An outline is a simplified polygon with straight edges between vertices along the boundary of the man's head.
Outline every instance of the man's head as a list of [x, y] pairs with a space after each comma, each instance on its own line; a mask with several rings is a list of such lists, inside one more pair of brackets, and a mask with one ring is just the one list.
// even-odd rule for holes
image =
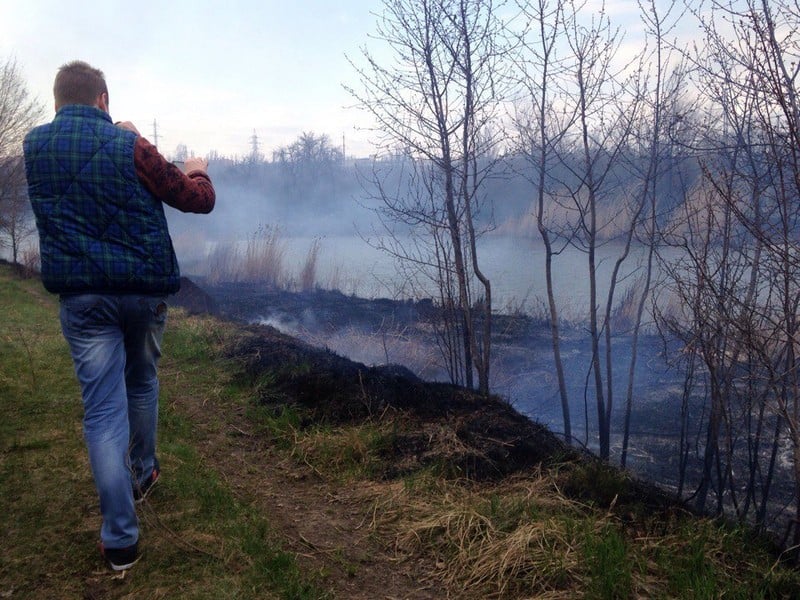
[[82, 61], [73, 61], [62, 66], [56, 76], [54, 86], [55, 109], [57, 110], [63, 106], [71, 104], [77, 104], [94, 106], [108, 112], [108, 92], [103, 72]]

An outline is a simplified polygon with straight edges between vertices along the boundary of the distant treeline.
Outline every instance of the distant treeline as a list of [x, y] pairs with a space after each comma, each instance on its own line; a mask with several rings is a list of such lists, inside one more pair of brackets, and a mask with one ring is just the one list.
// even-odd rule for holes
[[[369, 231], [376, 221], [374, 211], [381, 203], [379, 188], [403, 190], [415, 185], [408, 167], [409, 157], [400, 154], [378, 158], [345, 158], [340, 150], [332, 148], [324, 135], [303, 134], [322, 141], [326, 151], [298, 155], [277, 151], [270, 161], [259, 155], [235, 159], [212, 155], [209, 168], [217, 189], [219, 199], [213, 219], [201, 222], [171, 210], [170, 220], [176, 235], [201, 226], [202, 236], [214, 240], [246, 239], [261, 225], [279, 227], [286, 235], [355, 235]], [[483, 230], [512, 235], [537, 236], [534, 215], [534, 189], [527, 172], [529, 166], [524, 154], [508, 154], [499, 161], [484, 186], [484, 192], [476, 218]], [[673, 152], [659, 163], [665, 175], [658, 180], [659, 218], [667, 222], [700, 175], [699, 158], [684, 153]], [[639, 181], [637, 173], [649, 159], [632, 148], [615, 159], [608, 176], [610, 184], [601, 202], [609, 214], [623, 207]], [[562, 212], [564, 222], [569, 220], [569, 207], [559, 195], [561, 190], [574, 184], [576, 170], [566, 162], [548, 167], [552, 213]], [[607, 230], [605, 238], [612, 239], [615, 231]], [[582, 159], [576, 153], [575, 164]]]

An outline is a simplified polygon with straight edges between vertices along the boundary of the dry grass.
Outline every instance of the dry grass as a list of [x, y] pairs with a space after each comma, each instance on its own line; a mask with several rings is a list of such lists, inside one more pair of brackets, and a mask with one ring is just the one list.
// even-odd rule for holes
[[240, 249], [236, 244], [230, 243], [217, 245], [208, 257], [206, 275], [210, 283], [215, 284], [226, 282], [262, 283], [274, 287], [282, 287], [286, 282], [286, 275], [284, 267], [285, 245], [278, 228], [262, 226], [249, 238], [244, 248]]
[[746, 545], [741, 531], [728, 529], [712, 521], [681, 514], [666, 518], [652, 516], [644, 520], [631, 519], [633, 515], [613, 505], [605, 511], [567, 497], [558, 486], [560, 477], [549, 470], [487, 487], [424, 475], [365, 493], [373, 495], [372, 527], [380, 536], [393, 537], [399, 560], [432, 567], [420, 576], [432, 581], [443, 581], [458, 598], [619, 598], [752, 597], [753, 589], [769, 589], [775, 594], [762, 597], [789, 598], [796, 591], [794, 577], [764, 572], [756, 564], [755, 554], [739, 552]]
[[206, 269], [205, 273], [209, 282], [213, 284], [217, 284], [229, 281], [239, 281], [239, 276], [238, 259], [235, 245], [231, 244], [224, 244], [220, 243], [212, 250], [207, 258]]
[[300, 272], [298, 284], [301, 291], [306, 292], [313, 291], [316, 285], [318, 260], [320, 249], [320, 239], [314, 239], [306, 257], [303, 267]]
[[292, 450], [293, 455], [319, 475], [330, 477], [332, 473], [337, 479], [344, 481], [354, 481], [372, 475], [373, 468], [378, 469], [375, 450], [387, 434], [385, 424], [382, 428], [376, 424], [366, 423], [359, 426], [308, 431], [299, 436], [295, 430], [295, 438]]
[[243, 244], [233, 242], [217, 244], [209, 254], [205, 262], [205, 267], [198, 270], [207, 277], [208, 282], [215, 285], [222, 283], [248, 283], [265, 284], [276, 289], [291, 289], [306, 292], [312, 291], [320, 285], [318, 281], [318, 272], [321, 241], [314, 238], [298, 274], [289, 273], [285, 265], [287, 251], [286, 242], [278, 228], [262, 226]]
[[617, 299], [616, 303], [612, 310], [611, 319], [614, 331], [627, 333], [631, 332], [636, 322], [638, 307], [641, 296], [641, 291], [644, 285], [644, 278], [642, 275], [632, 282]]
[[243, 276], [242, 281], [249, 282], [266, 283], [276, 287], [283, 283], [284, 277], [283, 262], [286, 250], [285, 245], [281, 238], [279, 229], [271, 227], [260, 227], [248, 241], [245, 251], [243, 265]]
[[456, 483], [447, 484], [440, 480], [420, 481], [397, 485], [375, 505], [373, 525], [380, 533], [395, 535], [397, 554], [408, 559], [425, 555], [433, 558], [435, 568], [429, 576], [445, 580], [450, 588], [460, 590], [460, 597], [506, 598], [511, 597], [574, 598], [582, 557], [578, 549], [580, 535], [571, 523], [584, 517], [584, 507], [558, 493], [551, 480], [539, 473], [539, 476], [498, 485], [493, 489], [475, 489]]

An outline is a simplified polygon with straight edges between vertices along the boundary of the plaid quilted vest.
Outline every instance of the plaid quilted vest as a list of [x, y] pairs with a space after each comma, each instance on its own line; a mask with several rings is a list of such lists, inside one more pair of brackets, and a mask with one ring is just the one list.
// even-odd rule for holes
[[28, 133], [23, 144], [29, 195], [39, 231], [42, 280], [48, 291], [61, 294], [82, 293], [172, 293], [179, 289], [179, 268], [170, 237], [162, 204], [138, 180], [134, 163], [135, 134], [115, 126], [108, 114], [92, 106], [70, 105], [60, 108], [52, 122], [35, 128]]

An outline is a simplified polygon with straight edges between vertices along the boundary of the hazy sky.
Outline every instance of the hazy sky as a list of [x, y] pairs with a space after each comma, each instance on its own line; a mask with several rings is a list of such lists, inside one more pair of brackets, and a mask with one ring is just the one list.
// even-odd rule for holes
[[348, 154], [368, 155], [367, 134], [355, 128], [364, 115], [349, 106], [354, 102], [341, 85], [354, 77], [345, 55], [357, 58], [377, 20], [372, 12], [381, 6], [377, 0], [231, 0], [227, 2], [172, 0], [106, 0], [102, 1], [0, 0], [0, 60], [15, 57], [31, 92], [45, 104], [47, 120], [53, 117], [52, 80], [60, 64], [80, 58], [103, 70], [109, 86], [111, 116], [116, 120], [130, 120], [152, 141], [154, 119], [157, 123], [160, 149], [169, 154], [181, 142], [201, 156], [214, 149], [225, 155], [247, 155], [255, 129], [261, 150], [266, 153], [295, 139], [303, 131], [328, 134], [337, 145], [345, 135]]
[[[356, 74], [346, 57], [359, 61], [365, 44], [373, 53], [382, 46], [369, 37], [374, 33], [381, 0], [238, 0], [220, 1], [153, 0], [0, 0], [0, 60], [15, 57], [31, 92], [46, 105], [46, 119], [52, 118], [52, 80], [60, 64], [80, 58], [103, 70], [109, 86], [111, 116], [116, 120], [130, 120], [152, 141], [156, 120], [159, 148], [168, 155], [181, 143], [200, 156], [214, 150], [228, 156], [249, 154], [254, 131], [261, 151], [269, 157], [273, 149], [292, 142], [303, 130], [328, 135], [337, 146], [345, 138], [347, 153], [366, 157], [371, 151], [367, 117], [343, 88], [343, 83], [356, 84]], [[606, 0], [608, 11], [617, 25], [623, 25], [630, 39], [639, 24], [635, 0]], [[588, 0], [588, 12], [601, 0]]]

